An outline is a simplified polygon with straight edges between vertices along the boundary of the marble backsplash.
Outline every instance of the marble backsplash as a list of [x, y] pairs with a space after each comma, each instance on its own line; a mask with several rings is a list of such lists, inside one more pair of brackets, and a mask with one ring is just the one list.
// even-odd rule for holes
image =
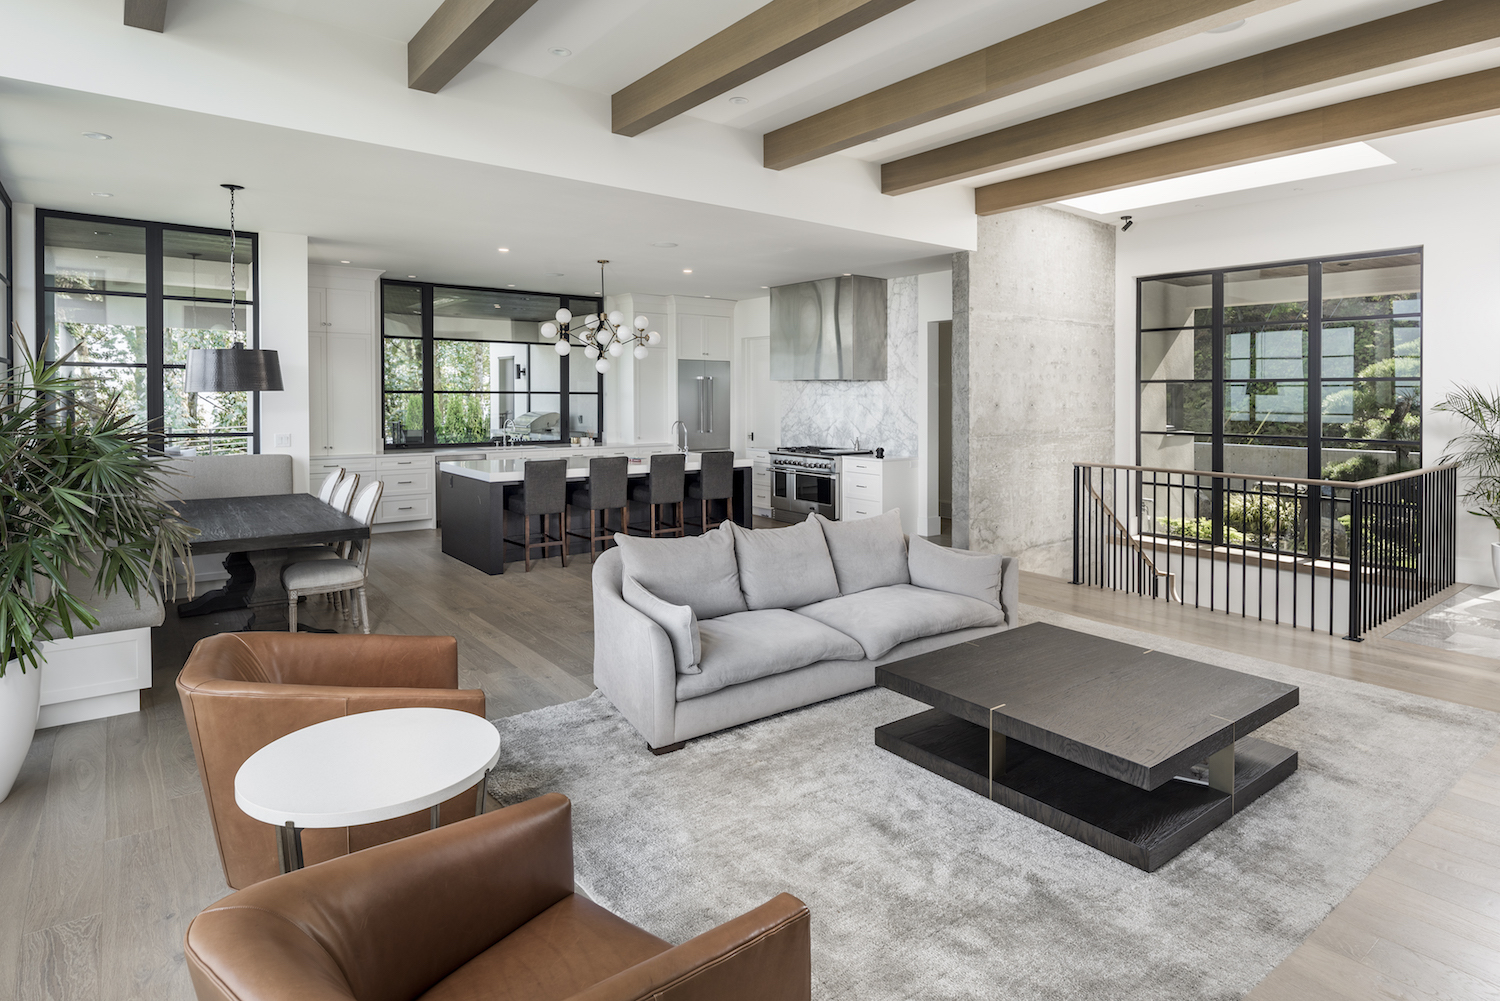
[[889, 457], [917, 455], [920, 399], [917, 312], [917, 277], [911, 276], [888, 281], [887, 379], [883, 381], [792, 381], [782, 383], [780, 428], [782, 445], [820, 445], [852, 448], [857, 438], [861, 448], [883, 447]]

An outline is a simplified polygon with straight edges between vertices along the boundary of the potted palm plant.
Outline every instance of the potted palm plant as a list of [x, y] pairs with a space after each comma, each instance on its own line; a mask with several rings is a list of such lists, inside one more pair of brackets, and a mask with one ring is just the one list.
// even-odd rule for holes
[[[1473, 505], [1469, 513], [1488, 518], [1500, 530], [1500, 396], [1492, 395], [1474, 387], [1458, 386], [1433, 409], [1454, 414], [1466, 421], [1467, 429], [1451, 441], [1441, 461], [1445, 463], [1456, 463], [1465, 468], [1472, 478], [1463, 496], [1465, 501]], [[1491, 560], [1496, 579], [1500, 582], [1500, 543], [1491, 543]]]
[[[163, 500], [165, 469], [150, 448], [147, 430], [94, 382], [68, 374], [65, 358], [45, 364], [22, 349], [19, 363], [0, 376], [0, 639], [5, 655], [0, 661], [0, 801], [8, 796], [34, 733], [40, 699], [40, 668], [46, 656], [46, 642], [98, 625], [96, 617], [78, 592], [81, 582], [91, 582], [95, 592], [106, 595], [121, 589], [138, 600], [144, 589], [174, 585], [184, 573], [192, 584], [187, 542], [194, 533]], [[25, 344], [17, 327], [14, 344]]]

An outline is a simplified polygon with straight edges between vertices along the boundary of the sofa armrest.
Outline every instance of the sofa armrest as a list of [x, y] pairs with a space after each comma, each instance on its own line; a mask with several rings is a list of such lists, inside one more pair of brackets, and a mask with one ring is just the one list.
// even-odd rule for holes
[[764, 905], [574, 995], [570, 1001], [749, 1001], [808, 1001], [811, 995], [810, 915], [805, 903], [784, 892]]
[[263, 680], [295, 685], [337, 686], [359, 688], [399, 688], [456, 689], [458, 685], [457, 640], [450, 636], [363, 635], [311, 635], [276, 632], [234, 633], [271, 675]]
[[1002, 557], [1002, 567], [999, 597], [1005, 615], [1007, 627], [1014, 628], [1020, 624], [1019, 615], [1019, 579], [1020, 569], [1018, 560], [1013, 557]]
[[287, 998], [414, 998], [574, 891], [570, 804], [563, 795], [549, 794], [517, 805], [321, 863], [259, 883], [217, 902], [192, 919], [183, 943], [200, 999], [232, 998], [236, 1001], [268, 1001]]
[[597, 560], [593, 577], [594, 629], [594, 682], [653, 748], [675, 743], [676, 662], [667, 633], [655, 622], [626, 603], [620, 593], [621, 559], [617, 550], [609, 550]]

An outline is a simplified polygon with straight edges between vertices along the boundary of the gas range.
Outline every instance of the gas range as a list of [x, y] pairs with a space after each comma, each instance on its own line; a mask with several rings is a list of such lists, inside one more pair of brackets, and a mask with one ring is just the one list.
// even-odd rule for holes
[[870, 450], [819, 446], [796, 446], [773, 449], [770, 454], [773, 475], [772, 492], [772, 510], [776, 520], [787, 522], [802, 521], [813, 511], [832, 520], [838, 519], [839, 488], [838, 484], [842, 457], [871, 454]]
[[865, 449], [816, 446], [790, 446], [771, 450], [770, 455], [773, 468], [797, 469], [817, 472], [836, 473], [838, 469], [838, 458], [844, 456], [872, 454], [871, 450]]

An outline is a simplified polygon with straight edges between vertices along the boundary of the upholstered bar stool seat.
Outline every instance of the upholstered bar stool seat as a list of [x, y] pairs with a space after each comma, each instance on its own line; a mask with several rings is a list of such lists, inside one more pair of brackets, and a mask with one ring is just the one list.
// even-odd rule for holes
[[[647, 482], [631, 484], [630, 501], [649, 505], [649, 534], [654, 538], [659, 536], [684, 535], [683, 517], [683, 504], [685, 493], [685, 455], [681, 453], [651, 455]], [[676, 521], [670, 525], [661, 520], [661, 508], [676, 505]]]
[[628, 490], [629, 458], [624, 456], [591, 458], [589, 466], [589, 478], [586, 483], [570, 487], [568, 499], [569, 510], [567, 520], [571, 524], [573, 508], [587, 509], [589, 513], [589, 529], [587, 534], [568, 530], [569, 535], [589, 539], [589, 561], [593, 562], [597, 544], [603, 542], [607, 548], [613, 533], [608, 527], [608, 511], [617, 509], [620, 513], [620, 531], [628, 535]]
[[700, 520], [697, 524], [701, 531], [707, 531], [723, 522], [719, 521], [709, 522], [713, 501], [723, 501], [726, 506], [725, 520], [733, 520], [733, 494], [734, 452], [726, 450], [702, 452], [700, 471], [686, 485], [686, 497], [700, 501]]
[[[533, 549], [541, 549], [545, 559], [548, 548], [560, 548], [562, 566], [567, 566], [566, 517], [566, 491], [567, 459], [552, 460], [527, 460], [524, 465], [522, 490], [508, 497], [502, 516], [502, 537], [508, 542], [522, 546], [526, 571], [530, 572]], [[506, 536], [507, 515], [519, 515], [523, 523], [523, 538], [517, 539]], [[540, 538], [533, 542], [531, 531], [531, 520], [534, 516], [541, 519]], [[557, 536], [548, 535], [547, 518], [553, 515], [558, 517]]]

